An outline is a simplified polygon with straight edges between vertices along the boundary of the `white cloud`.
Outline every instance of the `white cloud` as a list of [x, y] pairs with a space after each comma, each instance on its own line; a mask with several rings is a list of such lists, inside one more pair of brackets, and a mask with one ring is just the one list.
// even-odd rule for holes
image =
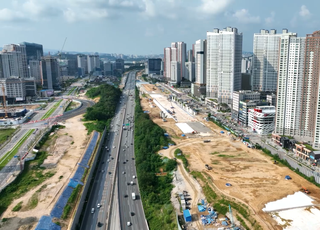
[[268, 25], [268, 26], [273, 24], [275, 19], [275, 13], [276, 12], [272, 11], [270, 16], [266, 18], [265, 19], [265, 24]]
[[224, 11], [230, 4], [233, 0], [201, 0], [202, 2], [200, 6], [198, 8], [199, 11], [203, 13], [211, 15], [215, 15]]
[[302, 5], [300, 9], [299, 14], [301, 17], [307, 18], [307, 17], [311, 16], [311, 14], [307, 7], [304, 5]]
[[143, 0], [13, 0], [11, 3], [11, 7], [0, 9], [1, 14], [0, 17], [0, 21], [15, 21], [23, 18], [31, 20], [41, 20], [50, 18], [63, 16], [67, 22], [72, 22], [81, 21], [85, 20], [89, 21], [104, 18], [109, 18], [117, 15], [121, 15], [125, 13], [140, 12], [144, 10]]
[[4, 9], [0, 9], [0, 22], [9, 22], [20, 21], [25, 20], [25, 19], [24, 15], [20, 12], [14, 11], [10, 9], [6, 8], [2, 8]]
[[240, 9], [242, 10], [238, 10], [231, 16], [233, 17], [239, 22], [244, 24], [259, 23], [260, 23], [260, 17], [258, 16], [251, 16], [248, 10], [246, 9]]
[[177, 19], [180, 12], [185, 9], [184, 6], [184, 2], [181, 0], [142, 0], [144, 10], [142, 14], [145, 18], [153, 18], [157, 17], [173, 19]]

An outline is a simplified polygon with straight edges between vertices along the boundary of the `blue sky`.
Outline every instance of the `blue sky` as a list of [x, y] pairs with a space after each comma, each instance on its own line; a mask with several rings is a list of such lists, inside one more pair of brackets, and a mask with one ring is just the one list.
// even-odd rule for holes
[[243, 44], [243, 51], [252, 51], [253, 33], [258, 33], [262, 29], [276, 29], [280, 32], [282, 28], [287, 28], [291, 32], [297, 32], [300, 37], [320, 29], [320, 16], [317, 12], [320, 8], [320, 1], [310, 0], [188, 0], [5, 0], [1, 0], [0, 7], [0, 46], [11, 43], [17, 43], [23, 41], [34, 42], [43, 44], [45, 48], [56, 49], [61, 49], [64, 39], [68, 37], [64, 50], [132, 54], [156, 54], [163, 53], [163, 48], [169, 46], [172, 41], [185, 41], [189, 49], [196, 40], [206, 38], [206, 31], [210, 31], [214, 28], [223, 28], [228, 26], [237, 27], [244, 37]]

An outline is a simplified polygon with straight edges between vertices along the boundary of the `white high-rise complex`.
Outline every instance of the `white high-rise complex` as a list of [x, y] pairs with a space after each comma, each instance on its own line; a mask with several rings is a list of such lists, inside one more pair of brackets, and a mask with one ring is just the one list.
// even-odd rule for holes
[[233, 91], [237, 91], [241, 89], [241, 71], [242, 49], [242, 33], [238, 33], [238, 30], [236, 28], [228, 27], [222, 30], [215, 29], [211, 32], [207, 32], [207, 70], [206, 93], [208, 97], [218, 98], [219, 102], [227, 103], [231, 103], [232, 99]]
[[252, 68], [252, 76], [251, 80], [252, 90], [259, 91], [276, 91], [277, 87], [278, 70], [279, 64], [280, 45], [280, 40], [283, 34], [284, 35], [290, 34], [287, 29], [283, 29], [281, 34], [277, 34], [277, 31], [275, 29], [271, 29], [270, 31], [262, 29], [259, 33], [255, 33], [254, 36]]
[[[189, 78], [189, 76], [185, 76], [186, 70], [185, 64], [186, 60], [186, 44], [183, 42], [172, 42], [170, 47], [164, 49], [164, 77], [172, 84], [180, 84], [181, 80], [184, 78]], [[172, 65], [174, 68], [174, 70], [172, 70]], [[173, 64], [171, 63], [174, 62]]]
[[304, 65], [305, 51], [305, 37], [297, 37], [297, 33], [285, 33], [281, 35], [280, 45], [279, 64], [278, 81], [277, 94], [276, 125], [275, 132], [282, 135], [299, 135], [300, 131], [300, 126], [301, 94]]

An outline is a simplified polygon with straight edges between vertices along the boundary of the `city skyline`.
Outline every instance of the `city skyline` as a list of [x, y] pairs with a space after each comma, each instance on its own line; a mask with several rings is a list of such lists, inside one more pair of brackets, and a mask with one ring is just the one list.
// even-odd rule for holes
[[[206, 32], [211, 31], [215, 28], [235, 27], [243, 33], [243, 51], [253, 52], [253, 34], [258, 32], [262, 29], [275, 29], [280, 31], [284, 28], [297, 32], [299, 36], [304, 36], [311, 31], [317, 31], [320, 18], [313, 9], [317, 9], [320, 5], [317, 1], [307, 3], [297, 0], [287, 3], [272, 0], [262, 6], [259, 2], [249, 0], [245, 3], [233, 0], [203, 0], [188, 2], [187, 6], [183, 0], [164, 0], [160, 1], [140, 0], [133, 1], [71, 0], [63, 1], [18, 0], [0, 3], [0, 25], [3, 35], [0, 39], [0, 47], [6, 44], [17, 43], [24, 41], [42, 44], [45, 48], [60, 50], [66, 37], [68, 37], [64, 51], [119, 53], [142, 55], [161, 54], [165, 46], [173, 41], [185, 41], [188, 50], [195, 40], [206, 39]], [[283, 8], [287, 9], [284, 14]]]

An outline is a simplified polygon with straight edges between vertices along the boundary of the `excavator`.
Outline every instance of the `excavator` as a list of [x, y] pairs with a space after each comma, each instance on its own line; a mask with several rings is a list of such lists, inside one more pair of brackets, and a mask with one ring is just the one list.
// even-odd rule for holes
[[305, 193], [308, 194], [310, 193], [309, 190], [304, 187], [303, 186], [301, 190]]

